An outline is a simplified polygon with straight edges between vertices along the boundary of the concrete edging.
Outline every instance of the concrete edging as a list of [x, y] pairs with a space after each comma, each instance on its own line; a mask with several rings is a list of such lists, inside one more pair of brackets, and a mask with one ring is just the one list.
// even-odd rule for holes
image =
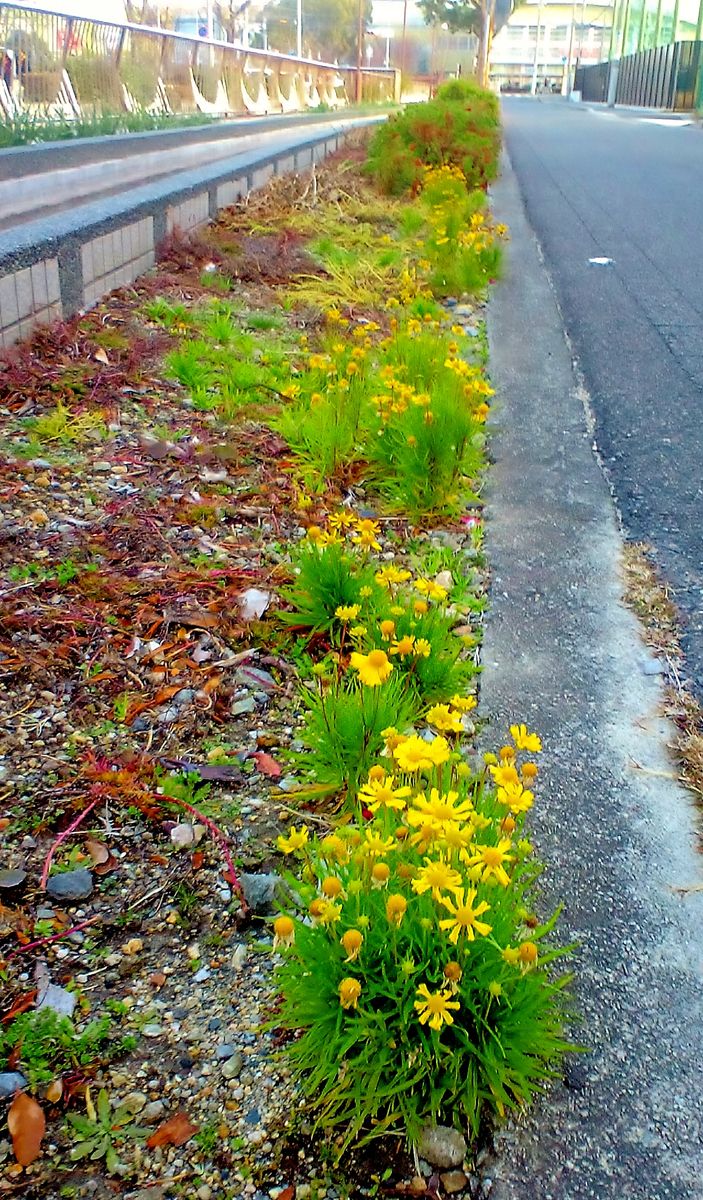
[[272, 177], [311, 167], [337, 149], [353, 131], [383, 118], [373, 117], [347, 120], [310, 136], [308, 130], [285, 133], [280, 146], [237, 154], [208, 168], [183, 171], [124, 193], [90, 201], [70, 211], [42, 218], [0, 233], [0, 346], [7, 347], [30, 334], [39, 324], [67, 318], [94, 305], [114, 288], [129, 284], [154, 265], [158, 245], [176, 229], [186, 233], [213, 220], [219, 211], [266, 184]]

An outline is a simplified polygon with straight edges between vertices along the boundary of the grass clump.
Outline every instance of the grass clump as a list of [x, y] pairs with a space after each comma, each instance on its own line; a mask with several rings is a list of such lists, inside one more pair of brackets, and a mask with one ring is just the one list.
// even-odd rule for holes
[[77, 1029], [72, 1019], [48, 1008], [22, 1013], [0, 1032], [0, 1063], [7, 1065], [9, 1058], [26, 1075], [30, 1089], [49, 1083], [63, 1073], [79, 1070], [97, 1062], [105, 1062], [131, 1050], [137, 1042], [131, 1036], [115, 1038], [111, 1016], [107, 1014], [92, 1020], [81, 1029]]

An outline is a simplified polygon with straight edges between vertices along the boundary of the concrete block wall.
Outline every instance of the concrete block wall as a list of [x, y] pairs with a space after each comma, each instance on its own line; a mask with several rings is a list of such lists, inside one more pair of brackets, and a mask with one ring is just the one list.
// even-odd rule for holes
[[347, 122], [345, 128], [330, 129], [311, 138], [308, 131], [294, 133], [279, 150], [238, 156], [229, 166], [222, 162], [198, 172], [182, 173], [138, 189], [128, 188], [124, 194], [77, 206], [72, 212], [20, 226], [14, 238], [12, 230], [0, 233], [0, 347], [6, 348], [30, 334], [37, 325], [68, 317], [90, 307], [115, 288], [129, 284], [154, 265], [159, 242], [175, 230], [190, 232], [214, 218], [219, 209], [232, 204], [249, 192], [263, 187], [274, 175], [307, 169], [340, 146], [352, 129], [369, 122], [363, 119]]

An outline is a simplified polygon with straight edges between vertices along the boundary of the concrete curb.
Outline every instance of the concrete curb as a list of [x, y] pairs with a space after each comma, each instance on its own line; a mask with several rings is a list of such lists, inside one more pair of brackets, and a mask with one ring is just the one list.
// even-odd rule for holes
[[505, 281], [497, 287], [488, 312], [491, 365], [499, 399], [488, 504], [487, 542], [493, 580], [483, 659], [482, 705], [491, 722], [491, 744], [500, 745], [510, 721], [523, 720], [541, 733], [545, 747], [543, 773], [529, 829], [548, 868], [542, 893], [545, 911], [565, 899], [560, 938], [578, 942], [575, 991], [584, 1026], [574, 1032], [588, 1047], [521, 1126], [510, 1124], [497, 1134], [495, 1152], [484, 1165], [484, 1194], [495, 1200], [692, 1200], [703, 1197], [703, 1098], [700, 1085], [703, 1039], [700, 936], [703, 894], [688, 890], [702, 876], [691, 797], [675, 781], [665, 747], [673, 732], [661, 714], [662, 690], [634, 618], [621, 604], [620, 538], [609, 490], [591, 448], [583, 402], [557, 305], [508, 160], [493, 196], [496, 218], [509, 224], [512, 239]]
[[237, 153], [213, 165], [177, 173], [119, 194], [88, 201], [69, 211], [63, 211], [0, 233], [0, 345], [8, 346], [30, 333], [38, 324], [66, 318], [97, 303], [110, 290], [128, 284], [154, 265], [157, 245], [175, 228], [187, 233], [215, 218], [218, 211], [267, 183], [271, 176], [308, 168], [337, 149], [354, 130], [377, 123], [383, 116], [342, 119], [311, 135], [308, 129], [288, 129], [264, 149]]

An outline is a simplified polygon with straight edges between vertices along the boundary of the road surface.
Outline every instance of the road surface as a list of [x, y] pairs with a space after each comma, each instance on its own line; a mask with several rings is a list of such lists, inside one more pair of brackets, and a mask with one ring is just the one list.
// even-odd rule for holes
[[[650, 544], [683, 616], [684, 642], [689, 674], [699, 695], [703, 699], [703, 281], [703, 130], [694, 125], [589, 109], [557, 99], [519, 98], [504, 101], [505, 139], [529, 220], [537, 236], [561, 306], [564, 321], [595, 415], [595, 435], [627, 536]], [[612, 263], [591, 263], [590, 259], [609, 259]]]

